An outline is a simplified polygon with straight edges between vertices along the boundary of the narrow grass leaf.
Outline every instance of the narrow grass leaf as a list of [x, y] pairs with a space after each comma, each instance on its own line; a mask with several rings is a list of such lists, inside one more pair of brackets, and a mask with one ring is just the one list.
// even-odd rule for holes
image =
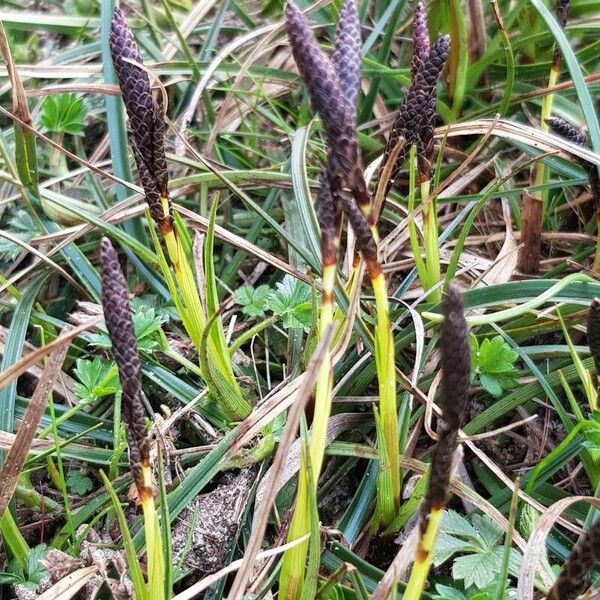
[[127, 563], [136, 596], [136, 600], [149, 600], [149, 596], [146, 587], [141, 568], [133, 542], [130, 533], [129, 526], [118, 497], [111, 483], [101, 469], [100, 475], [107, 491], [118, 522], [127, 559]]

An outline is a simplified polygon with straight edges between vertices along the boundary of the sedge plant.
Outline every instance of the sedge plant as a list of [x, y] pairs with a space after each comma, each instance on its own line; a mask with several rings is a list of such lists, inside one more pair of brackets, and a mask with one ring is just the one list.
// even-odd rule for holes
[[[378, 501], [378, 506], [385, 506], [384, 523], [392, 520], [398, 507], [400, 495], [400, 467], [396, 399], [396, 386], [393, 341], [390, 324], [386, 280], [378, 260], [371, 200], [363, 174], [356, 134], [356, 103], [360, 80], [360, 28], [353, 0], [345, 0], [342, 7], [331, 59], [323, 53], [312, 33], [307, 19], [291, 0], [286, 7], [286, 27], [295, 61], [308, 89], [313, 106], [321, 118], [327, 144], [327, 156], [318, 196], [322, 262], [323, 266], [322, 283], [323, 288], [319, 329], [321, 337], [334, 320], [334, 291], [337, 275], [337, 259], [341, 227], [344, 214], [356, 234], [357, 246], [372, 284], [376, 300], [375, 354], [380, 395], [379, 410], [376, 421], [382, 423], [379, 438], [386, 446], [379, 451], [382, 458], [381, 474], [386, 502]], [[308, 452], [315, 487], [322, 467], [328, 421], [331, 410], [333, 374], [332, 356], [329, 351], [322, 362], [315, 387], [315, 406]], [[308, 542], [289, 549], [284, 556], [280, 580], [280, 597], [288, 599], [300, 597], [303, 583]], [[310, 531], [309, 495], [308, 480], [305, 474], [308, 465], [301, 465], [296, 503], [288, 535], [289, 541], [296, 540]], [[359, 276], [356, 268], [352, 278]]]
[[422, 595], [427, 579], [443, 513], [446, 504], [451, 476], [453, 458], [457, 448], [459, 431], [464, 421], [468, 402], [470, 375], [470, 349], [468, 328], [464, 314], [463, 296], [457, 285], [451, 284], [445, 291], [442, 305], [443, 319], [440, 335], [440, 345], [442, 376], [441, 389], [441, 415], [437, 424], [437, 440], [432, 457], [428, 485], [421, 513], [420, 536], [411, 573], [403, 596], [403, 600], [418, 600]]
[[154, 599], [160, 600], [164, 598], [164, 582], [165, 568], [159, 522], [154, 497], [150, 459], [150, 444], [147, 432], [141, 380], [141, 361], [137, 350], [132, 317], [125, 278], [120, 266], [117, 254], [108, 238], [102, 238], [101, 243], [101, 260], [102, 304], [107, 330], [112, 343], [112, 351], [118, 370], [122, 393], [122, 419], [124, 424], [129, 452], [129, 460], [131, 472], [143, 513], [146, 542], [148, 582], [148, 596]]
[[[447, 59], [450, 47], [450, 37], [441, 36], [434, 44], [430, 45], [425, 4], [420, 2], [416, 4], [413, 22], [413, 52], [411, 66], [411, 85], [395, 117], [385, 150], [379, 175], [378, 189], [382, 185], [386, 196], [397, 177], [404, 162], [411, 154], [411, 149], [414, 145], [423, 216], [423, 240], [424, 260], [421, 254], [421, 249], [414, 220], [409, 223], [409, 235], [418, 275], [424, 291], [432, 290], [430, 298], [434, 302], [439, 302], [441, 298], [441, 289], [437, 286], [440, 280], [441, 274], [438, 240], [438, 227], [437, 204], [435, 197], [430, 197], [434, 150], [434, 128], [436, 116], [436, 83]], [[387, 181], [381, 181], [388, 161], [399, 144], [403, 144], [395, 159]]]
[[[164, 273], [185, 327], [201, 358], [207, 353], [209, 359], [200, 361], [203, 378], [213, 396], [221, 405], [228, 418], [234, 421], [241, 420], [250, 414], [252, 407], [242, 393], [235, 377], [219, 318], [212, 320], [203, 306], [188, 255], [187, 233], [184, 224], [173, 216], [168, 187], [168, 173], [165, 149], [165, 121], [163, 96], [154, 97], [149, 75], [143, 66], [140, 51], [122, 11], [116, 7], [112, 20], [110, 35], [110, 50], [122, 96], [131, 126], [129, 139], [150, 214], [164, 242], [173, 272], [175, 284], [170, 273]], [[212, 328], [205, 337], [205, 331], [210, 322]]]
[[[519, 252], [517, 265], [520, 270], [526, 273], [538, 273], [541, 254], [541, 236], [543, 225], [544, 204], [547, 197], [547, 190], [535, 190], [530, 193], [523, 194], [522, 204], [523, 234], [523, 244]], [[543, 132], [548, 132], [549, 128], [548, 120], [551, 116], [555, 95], [551, 92], [544, 96], [542, 102], [540, 128]], [[556, 45], [553, 51], [553, 56], [548, 79], [548, 88], [552, 88], [557, 84], [561, 68], [561, 51]], [[556, 0], [555, 8], [557, 21], [561, 28], [565, 27], [569, 17], [570, 7], [570, 0]], [[536, 165], [533, 176], [533, 186], [542, 186], [548, 183], [549, 172], [543, 161], [539, 161]]]

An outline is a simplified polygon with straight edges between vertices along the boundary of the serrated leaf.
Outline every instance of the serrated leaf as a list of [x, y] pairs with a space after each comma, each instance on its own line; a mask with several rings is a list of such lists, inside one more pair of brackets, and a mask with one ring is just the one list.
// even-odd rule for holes
[[472, 518], [472, 524], [479, 536], [484, 542], [487, 548], [491, 549], [497, 545], [503, 534], [499, 527], [486, 515], [474, 514]]
[[154, 308], [136, 311], [133, 318], [134, 330], [139, 350], [148, 352], [160, 346], [161, 342], [160, 330], [166, 319], [162, 316], [157, 314]]
[[518, 373], [513, 373], [515, 374], [509, 373], [498, 374], [480, 373], [480, 382], [482, 386], [487, 392], [496, 397], [500, 397], [505, 390], [513, 389], [518, 386]]
[[84, 127], [84, 121], [86, 114], [86, 108], [83, 99], [78, 97], [71, 93], [66, 94], [50, 95], [45, 98], [42, 104], [41, 124], [49, 131], [53, 133], [65, 133], [71, 135], [82, 135]]
[[441, 532], [438, 537], [434, 551], [433, 563], [435, 566], [439, 566], [445, 562], [458, 552], [463, 552], [470, 549], [469, 543], [464, 540], [449, 534], [445, 532]]
[[433, 597], [436, 600], [467, 600], [467, 598], [461, 591], [446, 585], [436, 584], [435, 588], [436, 592]]
[[297, 307], [285, 315], [282, 322], [285, 329], [302, 329], [306, 332], [309, 332], [312, 322], [312, 307], [308, 304], [297, 306]]
[[281, 282], [277, 282], [275, 291], [270, 294], [268, 298], [276, 298], [287, 308], [292, 308], [303, 303], [309, 302], [311, 298], [311, 289], [307, 284], [296, 279], [290, 275], [286, 275]]
[[310, 287], [306, 284], [297, 280], [290, 275], [286, 275], [282, 282], [276, 283], [277, 289], [270, 292], [266, 300], [266, 308], [270, 310], [276, 315], [282, 318], [282, 324], [286, 329], [301, 328], [308, 332], [312, 323], [312, 304], [311, 300], [312, 292]]
[[115, 394], [119, 391], [120, 387], [116, 365], [113, 361], [104, 361], [97, 357], [92, 360], [77, 359], [74, 374], [81, 383], [77, 384], [74, 391], [81, 400], [89, 402], [94, 402], [102, 397]]
[[47, 576], [47, 572], [39, 561], [44, 558], [45, 558], [49, 550], [46, 544], [40, 544], [32, 548], [28, 558], [28, 581], [37, 585], [41, 582], [43, 578]]
[[485, 338], [480, 346], [474, 337], [471, 338], [471, 354], [475, 375], [479, 377], [480, 384], [486, 391], [495, 397], [499, 397], [507, 390], [514, 389], [518, 384], [519, 371], [513, 365], [519, 356], [502, 337], [499, 335], [492, 338]]
[[478, 589], [482, 589], [493, 581], [496, 573], [500, 570], [503, 552], [503, 548], [499, 546], [489, 551], [474, 553], [459, 557], [453, 561], [452, 574], [454, 578], [463, 580], [465, 588], [474, 586]]
[[480, 373], [480, 382], [482, 387], [489, 393], [495, 397], [500, 397], [503, 392], [502, 387], [497, 380], [497, 378], [491, 375], [484, 373]]
[[499, 373], [512, 371], [514, 367], [514, 363], [517, 359], [518, 355], [505, 341], [499, 334], [493, 338], [485, 338], [479, 348], [478, 355], [478, 364], [480, 371], [488, 373]]
[[236, 289], [234, 296], [235, 303], [241, 306], [243, 314], [252, 317], [263, 316], [265, 311], [267, 298], [271, 290], [269, 286], [265, 285], [262, 285], [256, 288], [246, 285]]
[[[165, 315], [158, 315], [154, 308], [145, 309], [139, 307], [134, 313], [132, 319], [138, 350], [144, 352], [150, 352], [155, 349], [160, 347], [162, 343], [161, 330], [162, 325], [166, 320]], [[99, 324], [98, 328], [100, 332], [86, 336], [91, 344], [100, 348], [109, 349], [112, 345], [108, 333], [104, 324]]]
[[448, 510], [444, 512], [440, 528], [441, 532], [456, 536], [465, 539], [477, 540], [477, 531], [467, 519], [454, 510]]
[[84, 496], [93, 489], [93, 482], [88, 476], [78, 471], [70, 471], [67, 475], [66, 482], [68, 487], [71, 491], [73, 493], [80, 496]]

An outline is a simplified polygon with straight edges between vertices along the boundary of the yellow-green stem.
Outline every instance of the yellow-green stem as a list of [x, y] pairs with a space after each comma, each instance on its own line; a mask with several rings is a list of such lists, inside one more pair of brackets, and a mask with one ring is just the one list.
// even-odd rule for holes
[[419, 542], [415, 558], [410, 577], [403, 595], [403, 600], [419, 600], [424, 590], [428, 575], [431, 566], [433, 554], [443, 513], [443, 507], [433, 507], [427, 517], [427, 527]]
[[385, 275], [381, 272], [371, 281], [375, 297], [376, 305], [375, 354], [379, 388], [379, 410], [388, 465], [381, 465], [384, 469], [389, 467], [392, 486], [393, 502], [394, 512], [383, 516], [384, 526], [389, 525], [395, 518], [400, 499], [400, 468], [399, 439], [397, 418], [396, 383], [394, 345], [389, 316], [389, 307]]
[[[286, 551], [283, 557], [279, 589], [279, 597], [283, 600], [294, 600], [300, 597], [306, 570], [306, 561], [309, 541], [307, 540]], [[301, 537], [310, 531], [310, 514], [308, 501], [309, 497], [309, 486], [306, 475], [306, 465], [301, 457], [298, 486], [294, 512], [289, 528], [287, 541], [291, 542]]]
[[[385, 274], [381, 270], [378, 275], [371, 279], [371, 283], [374, 293], [376, 305], [375, 356], [379, 388], [379, 413], [380, 419], [376, 419], [382, 430], [377, 440], [382, 440], [385, 448], [380, 450], [380, 483], [377, 490], [387, 490], [390, 486], [382, 485], [385, 481], [390, 481], [392, 498], [382, 502], [378, 500], [378, 510], [381, 514], [376, 515], [377, 520], [381, 519], [384, 528], [390, 525], [396, 517], [400, 502], [401, 483], [400, 468], [399, 439], [397, 417], [396, 380], [394, 343], [389, 315], [389, 304]], [[377, 227], [374, 222], [370, 228], [375, 241], [379, 244], [379, 236]]]
[[[545, 95], [542, 102], [540, 129], [544, 132], [549, 132], [549, 127], [545, 120], [550, 117], [552, 112], [554, 93]], [[541, 161], [538, 161], [535, 172], [534, 185], [539, 186], [547, 182], [548, 174], [545, 164]], [[553, 65], [550, 71], [548, 82], [548, 87], [551, 88], [555, 86], [557, 82], [560, 73], [560, 69], [558, 65]], [[547, 196], [547, 191], [540, 190], [532, 192], [532, 195], [543, 202]]]
[[[320, 367], [315, 392], [315, 404], [309, 446], [309, 454], [314, 476], [315, 486], [321, 470], [325, 448], [326, 431], [331, 410], [331, 399], [333, 378], [330, 352], [326, 352]], [[333, 291], [335, 286], [336, 270], [336, 264], [323, 266], [323, 298], [320, 317], [319, 334], [321, 339], [333, 321]]]
[[147, 563], [148, 575], [148, 596], [154, 600], [164, 600], [165, 596], [164, 591], [164, 586], [165, 568], [160, 530], [156, 508], [152, 491], [151, 471], [149, 466], [143, 466], [142, 471], [144, 482], [144, 487], [141, 491], [141, 499], [144, 518], [144, 528], [146, 540]]
[[204, 314], [194, 276], [187, 259], [181, 241], [173, 229], [164, 234], [165, 243], [170, 260], [173, 267], [174, 274], [182, 296], [189, 321], [192, 326], [192, 330], [188, 332], [196, 349], [200, 348], [202, 335], [206, 322], [206, 318]]
[[[430, 180], [421, 182], [421, 200], [423, 207], [423, 216], [424, 238], [425, 260], [428, 283], [426, 289], [430, 289], [438, 284], [441, 277], [440, 260], [438, 242], [438, 230], [437, 203], [435, 199], [429, 201], [430, 187]], [[441, 288], [439, 287], [431, 292], [430, 297], [431, 301], [435, 303], [441, 302]]]
[[[224, 356], [220, 350], [215, 344], [213, 337], [204, 335], [206, 327], [210, 325], [202, 305], [194, 273], [188, 261], [181, 239], [174, 228], [163, 233], [165, 244], [182, 302], [182, 320], [195, 347], [200, 357], [200, 366], [203, 371], [203, 377], [211, 392], [223, 406], [227, 415], [233, 420], [241, 420], [247, 417], [251, 411], [251, 406], [244, 398], [240, 391], [236, 381], [228, 354]], [[204, 344], [208, 345], [208, 354], [211, 359], [207, 367], [207, 362], [202, 354]]]
[[[412, 251], [419, 280], [424, 290], [428, 289], [429, 278], [426, 264], [421, 255], [421, 249], [417, 233], [417, 227], [414, 219], [411, 219], [408, 224], [409, 238]], [[409, 216], [415, 209], [415, 201], [416, 189], [415, 148], [413, 144], [410, 149], [409, 170], [409, 185], [408, 206]]]
[[[316, 488], [324, 457], [327, 427], [331, 409], [332, 385], [333, 381], [331, 352], [327, 351], [320, 366], [315, 387], [315, 403], [309, 445], [309, 458], [313, 474], [313, 486]], [[280, 577], [279, 599], [284, 600], [295, 600], [300, 597], [306, 568], [306, 562], [309, 540], [287, 550], [284, 555]], [[301, 459], [297, 494], [293, 514], [288, 533], [287, 541], [291, 542], [310, 532], [309, 485], [305, 461]], [[323, 265], [323, 294], [319, 326], [319, 334], [321, 339], [333, 321], [333, 294], [336, 276], [336, 263]]]
[[[389, 305], [386, 280], [384, 274], [381, 270], [378, 275], [372, 278], [371, 283], [374, 292], [376, 307], [375, 348], [375, 356], [379, 388], [379, 406], [380, 424], [382, 431], [378, 439], [382, 439], [386, 450], [380, 449], [380, 484], [384, 479], [389, 479], [391, 486], [392, 501], [377, 502], [382, 514], [377, 514], [376, 519], [381, 519], [384, 528], [390, 525], [396, 516], [399, 507], [401, 486], [400, 467], [399, 440], [397, 417], [396, 380], [394, 343], [389, 315]], [[379, 244], [379, 235], [376, 223], [372, 223], [370, 227], [374, 240]], [[385, 485], [378, 485], [379, 490], [388, 489]], [[367, 219], [371, 216], [369, 212]]]
[[[416, 225], [413, 219], [408, 224], [409, 238], [418, 277], [424, 290], [427, 289], [428, 276], [426, 265], [421, 255], [421, 250], [418, 238]], [[409, 213], [411, 209], [409, 204]]]
[[392, 475], [388, 454], [384, 428], [382, 424], [378, 407], [373, 409], [376, 431], [377, 452], [379, 459], [379, 469], [377, 474], [376, 497], [376, 503], [374, 516], [370, 528], [372, 534], [376, 534], [380, 531], [385, 530], [388, 523], [393, 523], [398, 512], [393, 490]]

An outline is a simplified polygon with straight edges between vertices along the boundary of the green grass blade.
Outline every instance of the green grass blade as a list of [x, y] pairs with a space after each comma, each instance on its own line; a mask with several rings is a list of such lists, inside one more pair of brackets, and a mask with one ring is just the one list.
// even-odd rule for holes
[[141, 568], [129, 530], [129, 526], [118, 497], [111, 483], [101, 469], [100, 475], [110, 498], [119, 526], [127, 559], [127, 564], [137, 600], [149, 600], [149, 598]]
[[[33, 281], [24, 292], [15, 308], [6, 340], [0, 370], [4, 371], [18, 361], [22, 355], [27, 331], [33, 306], [42, 286], [48, 277], [44, 276]], [[18, 381], [14, 380], [0, 391], [0, 430], [13, 433], [14, 425], [15, 401]], [[1, 451], [0, 458], [5, 454]]]
[[0, 519], [0, 533], [5, 548], [9, 550], [10, 554], [15, 561], [24, 568], [27, 564], [27, 560], [31, 551], [26, 541], [21, 534], [12, 514], [8, 507]]
[[159, 496], [160, 500], [160, 523], [161, 531], [162, 553], [164, 560], [165, 571], [164, 590], [164, 597], [168, 599], [172, 598], [173, 594], [173, 557], [172, 540], [170, 523], [171, 523], [169, 511], [167, 494], [164, 477], [164, 464], [162, 454], [159, 445], [158, 460]]

